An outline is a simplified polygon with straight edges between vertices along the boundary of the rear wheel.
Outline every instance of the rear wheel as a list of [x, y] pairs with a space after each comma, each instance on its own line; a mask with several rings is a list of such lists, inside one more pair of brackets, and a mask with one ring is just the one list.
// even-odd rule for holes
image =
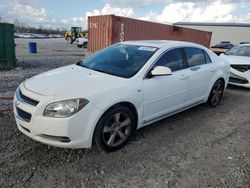
[[219, 105], [221, 100], [222, 95], [224, 90], [224, 82], [221, 80], [217, 80], [213, 86], [208, 99], [208, 103], [211, 107], [215, 107]]
[[101, 149], [107, 152], [110, 152], [115, 151], [119, 149], [125, 145], [128, 141], [136, 125], [136, 123], [134, 115], [128, 108], [124, 107], [116, 107], [103, 115], [97, 124], [94, 135], [94, 140], [97, 146]]
[[67, 42], [70, 44], [72, 44], [73, 40], [72, 37], [67, 37]]
[[84, 42], [83, 47], [86, 48], [88, 47], [88, 43], [86, 42]]

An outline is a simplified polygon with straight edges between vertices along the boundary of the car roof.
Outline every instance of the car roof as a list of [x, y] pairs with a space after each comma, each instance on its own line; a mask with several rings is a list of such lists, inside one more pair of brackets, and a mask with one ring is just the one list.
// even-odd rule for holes
[[240, 44], [239, 46], [250, 46], [250, 44], [248, 43], [244, 44]]
[[159, 48], [166, 47], [171, 47], [183, 45], [188, 45], [192, 46], [201, 47], [201, 45], [189, 42], [178, 41], [168, 40], [139, 40], [135, 41], [129, 41], [121, 42], [121, 44], [137, 45], [142, 46], [147, 46]]

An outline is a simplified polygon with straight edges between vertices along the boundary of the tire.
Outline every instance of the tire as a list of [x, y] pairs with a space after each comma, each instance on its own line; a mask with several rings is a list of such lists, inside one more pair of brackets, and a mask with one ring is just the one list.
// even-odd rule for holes
[[84, 42], [83, 46], [84, 48], [88, 48], [88, 43], [86, 42]]
[[218, 80], [214, 83], [214, 84], [212, 88], [207, 102], [208, 102], [208, 103], [211, 107], [215, 107], [219, 105], [224, 91], [224, 82], [220, 79]]
[[66, 39], [69, 44], [72, 44], [73, 42], [73, 41], [72, 37], [67, 37], [67, 39]]
[[121, 148], [125, 145], [126, 145], [130, 137], [134, 131], [136, 126], [136, 122], [135, 117], [131, 110], [125, 107], [120, 106], [122, 107], [117, 107], [108, 111], [101, 117], [96, 126], [94, 134], [94, 141], [98, 148], [106, 152], [112, 152], [117, 150]]

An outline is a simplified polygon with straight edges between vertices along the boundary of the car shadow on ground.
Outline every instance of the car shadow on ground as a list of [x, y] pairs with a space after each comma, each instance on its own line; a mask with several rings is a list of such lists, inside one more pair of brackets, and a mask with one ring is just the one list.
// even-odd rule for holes
[[228, 85], [226, 89], [236, 90], [241, 91], [250, 91], [250, 88], [243, 87], [239, 86], [235, 86], [235, 85], [228, 84]]

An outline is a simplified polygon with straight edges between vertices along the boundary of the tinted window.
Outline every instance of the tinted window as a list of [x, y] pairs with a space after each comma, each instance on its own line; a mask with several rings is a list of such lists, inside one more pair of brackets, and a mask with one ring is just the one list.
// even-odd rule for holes
[[212, 62], [208, 54], [204, 51], [203, 52], [205, 56], [205, 59], [206, 63], [211, 63]]
[[243, 56], [250, 56], [250, 46], [246, 46], [242, 45], [244, 46], [238, 46], [233, 48], [229, 50], [224, 54], [228, 55]]
[[202, 50], [197, 48], [185, 48], [185, 53], [186, 51], [187, 60], [190, 68], [191, 67], [192, 67], [204, 64], [206, 63], [205, 57]]
[[173, 71], [175, 71], [180, 70], [184, 68], [184, 61], [183, 56], [182, 49], [174, 49], [167, 52], [159, 59], [155, 65], [156, 66], [164, 66], [168, 67]]
[[97, 71], [121, 77], [129, 78], [136, 74], [144, 65], [157, 50], [157, 48], [153, 47], [141, 46], [122, 44], [116, 44], [108, 47], [102, 50], [91, 56], [79, 64], [80, 66]]

